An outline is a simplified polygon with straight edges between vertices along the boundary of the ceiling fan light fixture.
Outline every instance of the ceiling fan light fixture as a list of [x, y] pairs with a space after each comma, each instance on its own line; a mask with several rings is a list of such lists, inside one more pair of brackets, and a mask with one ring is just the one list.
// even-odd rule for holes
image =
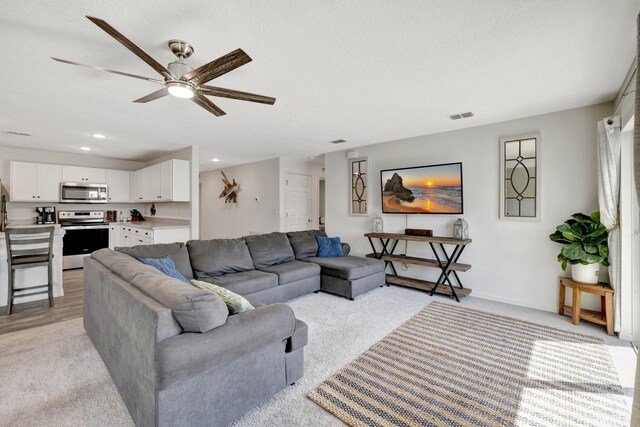
[[195, 92], [193, 88], [188, 84], [180, 82], [170, 82], [166, 84], [167, 91], [172, 95], [179, 98], [188, 99], [193, 98]]

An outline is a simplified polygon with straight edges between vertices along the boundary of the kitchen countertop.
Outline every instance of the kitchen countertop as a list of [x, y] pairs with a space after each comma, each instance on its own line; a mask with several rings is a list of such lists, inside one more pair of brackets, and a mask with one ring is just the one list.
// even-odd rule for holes
[[165, 218], [155, 218], [149, 219], [144, 221], [122, 222], [112, 222], [108, 224], [113, 225], [118, 225], [134, 227], [142, 229], [155, 230], [163, 229], [186, 228], [191, 228], [190, 220], [173, 219]]
[[[37, 224], [29, 223], [30, 220], [15, 220], [8, 223], [7, 227], [22, 228], [37, 228], [49, 226], [53, 226], [55, 228], [54, 232], [54, 236], [57, 236], [65, 234], [65, 231], [61, 228], [59, 224]], [[0, 231], [0, 239], [5, 239], [5, 233]]]

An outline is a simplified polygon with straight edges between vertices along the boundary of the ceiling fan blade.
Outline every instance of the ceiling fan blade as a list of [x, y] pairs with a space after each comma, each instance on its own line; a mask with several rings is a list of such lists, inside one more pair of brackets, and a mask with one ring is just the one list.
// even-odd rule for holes
[[135, 103], [146, 103], [154, 100], [168, 95], [168, 90], [167, 92], [166, 88], [163, 88], [143, 97], [133, 101]]
[[273, 105], [276, 100], [275, 98], [244, 92], [222, 88], [204, 85], [198, 87], [198, 91], [205, 95], [227, 98]]
[[83, 64], [67, 60], [52, 57], [52, 59], [58, 62], [74, 65], [96, 70], [115, 74], [134, 78], [148, 81], [161, 84], [165, 84], [165, 82], [161, 80], [155, 79], [123, 72], [112, 70], [90, 65]]
[[221, 76], [241, 66], [246, 64], [252, 60], [242, 49], [238, 49], [230, 53], [212, 61], [183, 75], [182, 78], [196, 85], [206, 83], [206, 82]]
[[218, 117], [227, 114], [200, 93], [195, 93], [193, 98], [190, 99], [194, 102], [211, 113]]
[[136, 45], [115, 29], [106, 22], [98, 18], [87, 16], [87, 18], [107, 33], [141, 59], [155, 70], [166, 79], [177, 79], [171, 72]]

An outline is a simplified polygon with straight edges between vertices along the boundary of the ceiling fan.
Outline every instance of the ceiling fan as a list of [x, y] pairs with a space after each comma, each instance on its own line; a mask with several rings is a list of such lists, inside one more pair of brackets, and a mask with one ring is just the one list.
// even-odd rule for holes
[[275, 98], [223, 88], [205, 85], [208, 82], [246, 64], [252, 60], [242, 49], [238, 49], [195, 69], [184, 62], [194, 51], [193, 46], [181, 40], [171, 40], [167, 43], [171, 51], [177, 56], [179, 60], [169, 63], [166, 68], [106, 22], [98, 18], [86, 16], [87, 18], [145, 62], [161, 75], [163, 79], [156, 79], [79, 63], [51, 57], [56, 61], [148, 81], [162, 85], [163, 88], [132, 102], [145, 103], [169, 95], [181, 98], [190, 99], [198, 105], [216, 116], [221, 116], [227, 114], [205, 96], [220, 97], [273, 105]]

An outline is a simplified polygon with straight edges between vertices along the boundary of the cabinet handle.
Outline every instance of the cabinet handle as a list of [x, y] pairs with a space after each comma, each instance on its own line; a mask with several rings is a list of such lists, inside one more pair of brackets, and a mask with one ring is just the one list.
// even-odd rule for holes
[[40, 198], [40, 196], [37, 196], [37, 198]]
[[157, 196], [157, 198], [161, 198], [163, 196]]
[[32, 195], [32, 198], [36, 198], [35, 194], [33, 197]]
[[138, 233], [140, 231], [136, 230], [135, 229], [135, 233]]

